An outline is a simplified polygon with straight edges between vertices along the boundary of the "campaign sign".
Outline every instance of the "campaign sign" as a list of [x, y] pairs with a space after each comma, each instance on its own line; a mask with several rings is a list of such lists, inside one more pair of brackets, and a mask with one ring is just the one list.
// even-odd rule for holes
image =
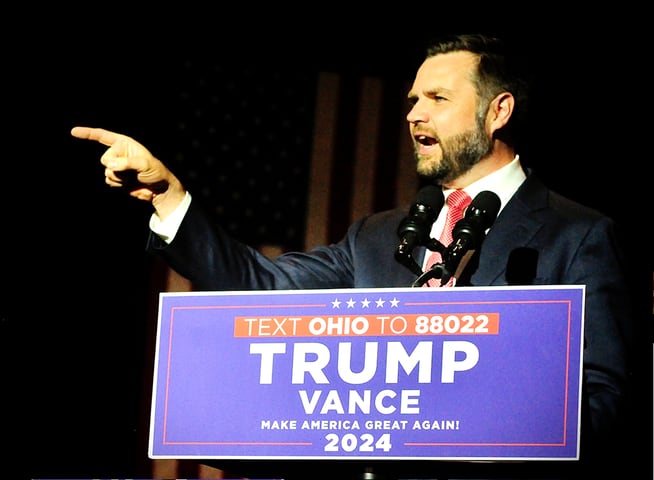
[[241, 292], [161, 293], [160, 299], [149, 452], [151, 458], [277, 459], [556, 460], [578, 459], [584, 299], [585, 286], [525, 287], [402, 288]]

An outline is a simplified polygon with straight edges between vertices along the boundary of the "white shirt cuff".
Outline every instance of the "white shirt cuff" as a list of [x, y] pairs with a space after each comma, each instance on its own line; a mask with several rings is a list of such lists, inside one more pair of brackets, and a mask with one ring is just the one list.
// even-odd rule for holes
[[152, 215], [149, 222], [149, 228], [165, 242], [169, 244], [172, 242], [191, 203], [191, 196], [189, 192], [187, 192], [183, 200], [177, 208], [164, 220], [161, 220], [154, 212]]

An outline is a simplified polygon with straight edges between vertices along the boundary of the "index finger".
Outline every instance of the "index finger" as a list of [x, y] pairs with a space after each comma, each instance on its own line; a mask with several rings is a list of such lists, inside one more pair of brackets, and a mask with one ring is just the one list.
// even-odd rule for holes
[[124, 137], [117, 133], [100, 128], [95, 128], [80, 126], [76, 126], [71, 129], [71, 135], [77, 138], [96, 141], [106, 146], [112, 146], [120, 139]]

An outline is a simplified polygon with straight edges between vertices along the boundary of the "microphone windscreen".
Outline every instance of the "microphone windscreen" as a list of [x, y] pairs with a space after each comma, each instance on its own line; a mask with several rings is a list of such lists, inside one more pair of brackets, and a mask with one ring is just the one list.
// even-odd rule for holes
[[491, 191], [482, 191], [473, 199], [468, 209], [467, 213], [469, 213], [482, 216], [484, 222], [485, 228], [489, 228], [494, 222], [499, 212], [501, 204], [501, 201], [498, 195]]
[[439, 212], [443, 206], [444, 202], [444, 196], [441, 188], [433, 185], [427, 185], [420, 189], [416, 197], [416, 203], [429, 207], [436, 212]]

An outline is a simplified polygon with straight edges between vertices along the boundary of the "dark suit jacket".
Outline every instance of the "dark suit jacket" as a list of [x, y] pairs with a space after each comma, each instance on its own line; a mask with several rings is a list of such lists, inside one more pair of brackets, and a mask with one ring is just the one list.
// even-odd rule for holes
[[[469, 285], [494, 286], [513, 284], [586, 285], [584, 370], [585, 424], [595, 434], [584, 439], [586, 445], [612, 437], [623, 413], [628, 370], [625, 359], [632, 316], [627, 283], [614, 223], [606, 216], [571, 201], [548, 189], [532, 173], [500, 213], [477, 253], [478, 258], [468, 264], [467, 274]], [[162, 257], [173, 269], [193, 282], [196, 290], [254, 290], [279, 289], [409, 287], [417, 276], [393, 258], [398, 242], [397, 227], [408, 212], [408, 207], [373, 214], [354, 223], [340, 242], [305, 253], [290, 253], [269, 260], [254, 249], [230, 239], [194, 201], [173, 242], [168, 246], [152, 234], [147, 247]], [[418, 247], [414, 253], [419, 265], [424, 255], [424, 247]]]

